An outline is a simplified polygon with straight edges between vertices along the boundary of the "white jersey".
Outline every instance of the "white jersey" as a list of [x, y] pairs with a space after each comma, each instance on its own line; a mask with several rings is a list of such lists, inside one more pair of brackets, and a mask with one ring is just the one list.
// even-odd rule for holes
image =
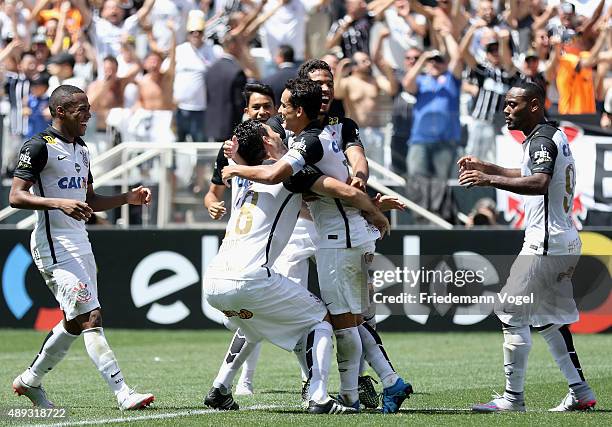
[[[30, 189], [31, 193], [41, 197], [71, 199], [85, 202], [88, 184], [93, 182], [90, 168], [89, 151], [84, 142], [79, 138], [73, 143], [66, 142], [61, 134], [50, 126], [43, 132], [26, 141], [20, 151], [19, 160], [14, 176], [34, 183]], [[38, 268], [49, 266], [73, 257], [92, 253], [85, 222], [71, 218], [60, 210], [36, 210], [37, 221], [31, 237], [31, 250]]]
[[580, 254], [581, 244], [580, 239], [571, 216], [576, 178], [575, 164], [566, 135], [559, 129], [548, 123], [537, 125], [523, 143], [523, 159], [521, 167], [522, 176], [529, 176], [535, 173], [549, 174], [551, 178], [546, 195], [524, 196], [526, 229], [525, 234], [525, 245], [532, 253], [546, 255]]
[[272, 185], [256, 183], [238, 177], [232, 178], [232, 187], [236, 193], [226, 231], [226, 235], [218, 253], [209, 265], [206, 274], [206, 279], [251, 280], [271, 277], [271, 267], [287, 244], [293, 232], [302, 203], [302, 196], [296, 193], [307, 191], [321, 174], [311, 170], [294, 176], [288, 183]]
[[[329, 124], [322, 130], [310, 125], [300, 135], [289, 138], [289, 151], [282, 159], [291, 164], [294, 173], [298, 172], [306, 165], [314, 166], [324, 174], [346, 183], [350, 175], [344, 151], [352, 145], [362, 145], [359, 139], [357, 125], [350, 119], [338, 119], [334, 117], [329, 119]], [[308, 203], [319, 237], [319, 248], [347, 248], [356, 247], [375, 240], [381, 237], [379, 231], [365, 220], [358, 209], [352, 207], [336, 198], [322, 197], [317, 200]]]

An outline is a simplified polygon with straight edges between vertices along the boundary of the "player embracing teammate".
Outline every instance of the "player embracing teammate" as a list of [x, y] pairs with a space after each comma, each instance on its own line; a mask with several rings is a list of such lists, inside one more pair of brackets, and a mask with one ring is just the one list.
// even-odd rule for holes
[[[372, 261], [375, 248], [375, 242], [380, 236], [377, 230], [369, 225], [359, 210], [345, 204], [337, 198], [321, 197], [308, 205], [320, 238], [316, 256], [321, 295], [328, 308], [337, 342], [337, 355], [340, 374], [341, 388], [338, 400], [346, 406], [359, 408], [358, 380], [362, 354], [384, 383], [382, 411], [386, 413], [397, 412], [401, 404], [412, 392], [412, 387], [398, 376], [389, 361], [380, 338], [372, 326], [364, 322], [363, 315], [369, 308], [368, 285], [368, 267]], [[301, 80], [289, 82], [281, 98], [281, 112], [288, 128], [296, 113], [293, 92], [306, 81], [314, 81], [321, 87], [323, 95], [320, 114], [320, 124], [324, 126], [317, 139], [308, 140], [298, 137], [289, 138], [289, 152], [273, 165], [253, 167], [241, 165], [229, 166], [223, 170], [224, 180], [238, 176], [254, 182], [277, 184], [297, 173], [307, 165], [315, 167], [325, 174], [347, 183], [351, 177], [347, 165], [347, 158], [353, 169], [352, 185], [363, 189], [368, 176], [367, 163], [359, 138], [356, 124], [348, 119], [340, 120], [328, 117], [329, 105], [333, 99], [333, 82], [331, 70], [325, 62], [315, 60], [305, 63], [300, 70]]]

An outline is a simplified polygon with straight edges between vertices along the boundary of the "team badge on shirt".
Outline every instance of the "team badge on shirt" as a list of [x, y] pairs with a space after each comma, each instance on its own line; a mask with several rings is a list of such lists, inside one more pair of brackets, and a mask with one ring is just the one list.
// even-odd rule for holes
[[75, 287], [74, 286], [73, 291], [75, 294], [75, 298], [77, 302], [83, 304], [89, 302], [92, 298], [91, 292], [89, 291], [88, 286], [88, 285], [84, 283], [79, 281]]
[[535, 152], [534, 155], [534, 161], [535, 165], [539, 165], [543, 163], [550, 162], [552, 161], [552, 158], [548, 150], [542, 145], [541, 144], [540, 149], [540, 150]]
[[89, 161], [86, 152], [83, 150], [80, 151], [81, 154], [84, 166], [87, 168], [89, 167]]

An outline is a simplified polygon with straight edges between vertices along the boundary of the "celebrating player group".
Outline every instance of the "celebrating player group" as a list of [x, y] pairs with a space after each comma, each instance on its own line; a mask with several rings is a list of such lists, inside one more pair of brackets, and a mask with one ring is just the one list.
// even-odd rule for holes
[[[329, 114], [334, 95], [332, 71], [324, 61], [314, 60], [303, 63], [296, 79], [287, 81], [277, 113], [271, 88], [260, 84], [246, 84], [245, 95], [247, 120], [239, 124], [218, 154], [210, 189], [203, 202], [214, 220], [228, 213], [222, 195], [231, 186], [231, 210], [223, 243], [205, 272], [203, 292], [208, 304], [224, 313], [226, 326], [235, 332], [203, 404], [222, 411], [240, 409], [233, 395], [255, 394], [254, 376], [262, 340], [294, 353], [301, 371], [303, 404], [312, 414], [353, 414], [365, 408], [378, 408], [385, 414], [397, 413], [414, 388], [394, 368], [377, 331], [369, 272], [377, 241], [390, 231], [384, 211], [405, 208], [398, 199], [379, 195], [371, 199], [365, 191], [370, 172], [356, 122]], [[88, 99], [80, 89], [62, 85], [50, 96], [52, 126], [23, 145], [10, 194], [11, 207], [36, 210], [38, 220], [32, 235], [32, 254], [37, 266], [65, 315], [48, 335], [33, 363], [12, 382], [15, 393], [27, 396], [36, 407], [53, 407], [42, 386], [43, 377], [64, 358], [73, 342], [82, 334], [87, 352], [115, 395], [120, 409], [141, 409], [155, 400], [151, 393], [139, 393], [127, 386], [116, 359], [104, 335], [98, 298], [95, 262], [84, 224], [95, 211], [111, 209], [126, 203], [139, 205], [151, 202], [151, 190], [141, 187], [117, 196], [100, 196], [93, 191], [88, 149], [82, 139], [90, 116]], [[597, 401], [581, 370], [568, 326], [578, 318], [571, 292], [571, 275], [580, 254], [580, 240], [570, 218], [575, 167], [565, 134], [543, 118], [543, 96], [538, 86], [522, 82], [507, 93], [505, 111], [508, 127], [526, 133], [522, 169], [505, 169], [470, 156], [459, 159], [459, 183], [468, 186], [491, 186], [527, 195], [525, 243], [502, 292], [535, 292], [540, 303], [536, 311], [515, 311], [516, 307], [496, 306], [504, 337], [505, 394], [474, 408], [478, 412], [525, 411], [524, 380], [531, 340], [530, 325], [539, 330], [568, 383], [569, 391], [555, 411], [592, 409]], [[327, 388], [335, 335], [340, 391], [332, 396]], [[315, 261], [320, 297], [308, 291], [308, 260]], [[382, 382], [382, 395], [378, 395], [370, 377], [363, 374], [368, 364]], [[233, 383], [242, 366], [242, 373], [234, 390]]]

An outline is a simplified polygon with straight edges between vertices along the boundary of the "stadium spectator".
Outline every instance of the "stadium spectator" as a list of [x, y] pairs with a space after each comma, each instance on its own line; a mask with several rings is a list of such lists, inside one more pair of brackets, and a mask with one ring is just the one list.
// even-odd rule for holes
[[[396, 95], [393, 102], [392, 121], [393, 127], [391, 139], [391, 165], [394, 172], [403, 176], [407, 171], [407, 166], [406, 162], [408, 151], [408, 147], [413, 119], [413, 109], [416, 99], [414, 95], [406, 91], [403, 83], [404, 79], [423, 53], [421, 49], [412, 46], [405, 53], [402, 69], [405, 70], [405, 74], [396, 77], [401, 84], [400, 88], [401, 92]], [[395, 70], [396, 74], [402, 70]]]
[[[435, 7], [423, 5], [417, 0], [409, 0], [411, 10], [425, 16], [429, 21], [432, 29], [437, 32], [444, 30], [450, 32], [457, 42], [461, 39], [461, 35], [468, 24], [470, 16], [463, 10], [461, 1], [442, 0], [438, 0]], [[440, 48], [444, 46], [436, 46]]]
[[[545, 25], [552, 35], [556, 35], [563, 38], [563, 34], [567, 32], [581, 33], [583, 37], [583, 46], [586, 50], [590, 50], [594, 45], [598, 35], [596, 25], [602, 13], [605, 4], [605, 0], [600, 0], [599, 4], [593, 12], [592, 16], [588, 18], [580, 15], [577, 15], [575, 5], [569, 2], [563, 2], [559, 4], [557, 9], [553, 9], [549, 15], [545, 16], [545, 19], [538, 22], [539, 25]], [[553, 16], [556, 12], [559, 16]], [[541, 27], [536, 26], [536, 29]]]
[[275, 73], [263, 80], [263, 82], [271, 87], [275, 96], [274, 102], [276, 106], [280, 105], [280, 97], [287, 81], [296, 77], [298, 71], [299, 65], [295, 62], [294, 51], [292, 47], [288, 45], [280, 45], [274, 59], [274, 61], [278, 69]]
[[594, 114], [596, 110], [595, 95], [594, 68], [600, 60], [600, 54], [606, 42], [610, 29], [607, 24], [602, 29], [594, 46], [587, 52], [583, 34], [567, 30], [562, 37], [562, 54], [557, 56], [558, 60], [551, 65], [556, 72], [556, 85], [559, 92], [559, 103], [558, 110], [560, 114]]
[[[307, 16], [308, 12], [311, 8], [305, 0], [273, 0], [266, 1], [263, 9], [264, 15], [272, 11], [274, 11], [261, 26], [260, 33], [262, 44], [271, 59], [275, 56], [280, 46], [284, 44], [289, 45], [294, 49], [294, 56], [298, 63], [305, 59], [306, 27]], [[324, 0], [316, 0], [322, 3]]]
[[120, 52], [120, 46], [122, 38], [126, 34], [134, 35], [136, 29], [138, 25], [142, 25], [149, 15], [156, 0], [145, 0], [143, 6], [133, 15], [124, 20], [126, 11], [122, 8], [117, 0], [106, 0], [103, 4], [100, 15], [101, 16], [93, 15], [90, 10], [81, 3], [75, 4], [83, 18], [83, 26], [87, 27], [91, 25], [90, 29], [98, 59], [98, 69], [102, 69], [104, 57], [111, 55], [116, 57]]
[[404, 68], [405, 62], [404, 58], [407, 50], [414, 47], [422, 50], [424, 46], [424, 38], [427, 34], [427, 21], [425, 16], [411, 11], [409, 0], [394, 0], [393, 4], [384, 11], [384, 20], [391, 33], [388, 39], [388, 44], [390, 55], [384, 57], [394, 69], [399, 69], [404, 72], [408, 71]]
[[208, 105], [205, 124], [206, 133], [209, 140], [218, 141], [223, 141], [231, 137], [233, 129], [241, 120], [243, 114], [244, 104], [242, 93], [246, 80], [246, 76], [237, 59], [240, 54], [241, 47], [234, 36], [228, 35], [223, 40], [224, 53], [211, 67], [206, 76], [206, 85]]
[[51, 53], [48, 46], [47, 46], [45, 33], [44, 28], [39, 28], [32, 38], [32, 42], [31, 49], [34, 54], [37, 62], [37, 71], [43, 71], [46, 69], [46, 65], [47, 61], [51, 55]]
[[190, 11], [198, 8], [194, 0], [156, 0], [150, 15], [150, 19], [153, 31], [153, 35], [160, 49], [165, 52], [170, 49], [172, 41], [172, 31], [166, 26], [166, 22], [171, 21], [176, 24], [176, 41], [178, 46], [186, 41], [186, 25]]
[[475, 57], [481, 59], [486, 58], [486, 52], [483, 45], [480, 42], [483, 34], [488, 32], [487, 29], [499, 32], [501, 29], [508, 28], [507, 26], [500, 16], [496, 12], [493, 1], [489, 0], [480, 0], [478, 4], [477, 13], [475, 20], [482, 20], [485, 24], [484, 26], [479, 28], [474, 34], [470, 48], [470, 50]]
[[[391, 67], [382, 57], [381, 47], [382, 41], [389, 36], [389, 30], [385, 28], [381, 31], [375, 54], [374, 61], [383, 74], [375, 76], [372, 69], [372, 62], [367, 54], [363, 52], [354, 53], [351, 60], [345, 59], [341, 60], [338, 66], [339, 70], [334, 85], [335, 98], [343, 100], [346, 116], [357, 122], [360, 127], [360, 136], [368, 156], [379, 164], [389, 166], [385, 159], [384, 134], [384, 117], [378, 112], [383, 96], [388, 101], [397, 93], [399, 85]], [[345, 76], [347, 65], [351, 65], [350, 76]]]
[[71, 4], [80, 4], [79, 7], [86, 7], [83, 0], [73, 0], [69, 1], [63, 0], [39, 0], [32, 10], [31, 14], [37, 21], [39, 25], [45, 26], [50, 21], [60, 22], [62, 15], [65, 19], [65, 26], [68, 33], [72, 40], [76, 41], [80, 31], [83, 27], [83, 19], [79, 9]]
[[106, 136], [107, 127], [106, 118], [112, 108], [124, 108], [124, 94], [125, 88], [134, 78], [140, 71], [140, 65], [133, 66], [131, 74], [121, 77], [118, 76], [118, 62], [114, 57], [110, 56], [104, 59], [102, 72], [104, 78], [94, 81], [89, 85], [87, 93], [89, 100], [94, 121], [95, 131]]
[[176, 117], [177, 141], [186, 141], [189, 135], [192, 141], [201, 142], [206, 140], [204, 125], [207, 106], [205, 77], [209, 68], [221, 53], [204, 40], [205, 21], [203, 12], [196, 10], [189, 12], [189, 17], [186, 26], [187, 34], [187, 41], [176, 48], [176, 76], [174, 82], [174, 99], [177, 104]]
[[346, 15], [332, 24], [327, 39], [326, 47], [328, 50], [340, 44], [344, 58], [350, 58], [355, 52], [363, 52], [369, 55], [369, 50], [370, 30], [373, 24], [374, 16], [369, 15], [366, 0], [345, 0]]
[[39, 75], [30, 81], [30, 93], [27, 102], [27, 106], [22, 113], [28, 117], [28, 130], [25, 136], [26, 139], [30, 139], [35, 135], [45, 130], [51, 123], [51, 115], [49, 111], [49, 96], [47, 92], [49, 85], [48, 76], [44, 75]]
[[26, 47], [30, 45], [30, 37], [29, 26], [30, 22], [28, 9], [20, 6], [18, 0], [5, 0], [2, 5], [0, 12], [0, 38], [7, 44], [14, 39], [18, 39], [23, 42]]
[[87, 85], [84, 80], [75, 76], [74, 73], [75, 57], [67, 52], [62, 52], [49, 58], [48, 70], [51, 75], [49, 82], [49, 94], [51, 94], [55, 89], [61, 85], [68, 85], [75, 86], [82, 90], [85, 90]]
[[497, 33], [487, 27], [481, 36], [481, 44], [487, 55], [484, 59], [477, 59], [468, 49], [474, 34], [481, 28], [485, 27], [486, 23], [481, 20], [473, 23], [461, 41], [460, 54], [470, 69], [470, 80], [479, 87], [478, 94], [472, 113], [472, 121], [469, 127], [469, 133], [466, 152], [487, 161], [495, 161], [495, 134], [503, 122], [503, 110], [504, 96], [518, 76], [518, 71], [512, 61], [510, 49], [510, 32], [506, 29], [501, 30]]
[[[448, 47], [449, 58], [435, 50], [422, 53], [403, 80], [404, 89], [416, 97], [416, 102], [413, 107], [413, 121], [408, 152], [407, 167], [409, 175], [446, 180], [450, 177], [458, 143], [461, 137], [461, 125], [459, 119], [459, 100], [461, 84], [462, 64], [455, 41], [450, 32], [445, 31], [443, 37]], [[422, 69], [425, 68], [425, 73], [420, 75]]]
[[96, 69], [96, 55], [92, 46], [81, 33], [75, 44], [70, 48], [69, 53], [73, 54], [75, 58], [74, 75], [79, 78], [83, 79], [88, 85], [94, 80]]

